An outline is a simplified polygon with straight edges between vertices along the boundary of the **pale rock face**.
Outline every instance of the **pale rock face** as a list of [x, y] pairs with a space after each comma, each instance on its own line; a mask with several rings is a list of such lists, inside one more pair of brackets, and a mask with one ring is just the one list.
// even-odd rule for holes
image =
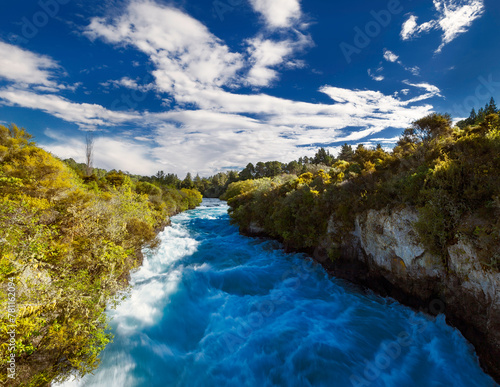
[[[463, 288], [468, 290], [472, 293], [482, 293], [488, 302], [500, 304], [500, 273], [495, 273], [486, 269], [481, 265], [475, 248], [465, 240], [459, 240], [455, 245], [448, 247], [449, 259], [447, 273], [440, 258], [426, 251], [424, 247], [420, 242], [417, 233], [414, 228], [414, 224], [418, 219], [418, 213], [408, 208], [404, 208], [390, 212], [386, 210], [370, 210], [356, 218], [354, 235], [359, 241], [361, 249], [369, 256], [378, 267], [392, 272], [398, 276], [405, 274], [415, 278], [424, 277], [445, 277], [451, 275], [459, 279]], [[335, 230], [334, 221], [330, 219], [329, 231]]]
[[429, 298], [442, 302], [446, 315], [460, 327], [465, 337], [471, 341], [491, 373], [500, 376], [500, 366], [497, 361], [500, 356], [500, 273], [492, 271], [481, 263], [478, 252], [472, 242], [462, 237], [453, 245], [448, 247], [448, 262], [446, 267], [441, 257], [429, 253], [420, 241], [414, 225], [418, 218], [418, 213], [410, 208], [401, 208], [391, 211], [387, 210], [370, 210], [357, 216], [355, 222], [355, 230], [349, 235], [339, 235], [341, 228], [332, 216], [328, 224], [328, 234], [324, 240], [331, 248], [334, 240], [342, 239], [343, 259], [338, 263], [337, 272], [350, 278], [357, 278], [360, 274], [352, 275], [350, 266], [352, 260], [362, 263], [360, 273], [365, 284], [380, 284], [386, 292], [387, 286], [379, 278], [383, 278], [396, 288], [395, 295], [401, 291], [407, 296], [429, 302]]
[[414, 224], [418, 219], [417, 212], [405, 208], [390, 212], [386, 210], [377, 211], [372, 209], [356, 218], [354, 235], [359, 239], [361, 247], [368, 256], [380, 267], [393, 272], [396, 266], [399, 273], [410, 272], [418, 277], [423, 276], [437, 277], [441, 274], [442, 264], [440, 259], [426, 251], [419, 241], [418, 236], [414, 228]]
[[500, 273], [495, 273], [484, 269], [479, 261], [476, 249], [461, 239], [454, 245], [449, 247], [449, 267], [451, 272], [463, 279], [462, 287], [475, 293], [482, 292], [487, 302], [500, 305]]

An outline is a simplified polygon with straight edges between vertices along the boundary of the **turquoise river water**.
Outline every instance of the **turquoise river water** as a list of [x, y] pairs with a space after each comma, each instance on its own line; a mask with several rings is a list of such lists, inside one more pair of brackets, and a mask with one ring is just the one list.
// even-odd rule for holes
[[64, 386], [101, 386], [105, 387], [154, 386], [210, 387], [233, 386], [374, 386], [447, 386], [498, 386], [480, 367], [472, 346], [454, 329], [446, 325], [443, 317], [433, 318], [413, 311], [390, 299], [385, 299], [360, 289], [344, 281], [332, 278], [317, 264], [302, 254], [284, 254], [277, 242], [240, 236], [236, 227], [230, 225], [225, 203], [217, 200], [205, 200], [200, 208], [172, 217], [172, 226], [161, 233], [162, 244], [157, 252], [146, 254], [143, 266], [132, 275], [130, 296], [116, 309], [108, 311], [115, 339], [103, 352], [101, 365], [93, 374], [82, 379], [66, 382]]

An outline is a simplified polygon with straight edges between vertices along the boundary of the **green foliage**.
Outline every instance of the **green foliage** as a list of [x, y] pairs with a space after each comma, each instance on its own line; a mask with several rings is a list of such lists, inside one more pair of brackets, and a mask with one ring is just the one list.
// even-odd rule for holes
[[[143, 246], [154, 248], [158, 243], [155, 232], [165, 225], [171, 215], [198, 205], [202, 198], [198, 191], [190, 189], [177, 190], [138, 180], [141, 178], [118, 171], [105, 172], [94, 168], [94, 175], [84, 178], [80, 165], [71, 160], [64, 163], [36, 146], [25, 131], [14, 126], [0, 126], [0, 303], [7, 304], [7, 281], [12, 280], [16, 283], [18, 309], [16, 325], [16, 369], [21, 378], [16, 381], [24, 385], [46, 385], [53, 380], [63, 380], [71, 374], [84, 375], [94, 370], [99, 364], [99, 354], [111, 339], [104, 310], [114, 299], [116, 293], [126, 288], [130, 271], [141, 263], [140, 252]], [[0, 323], [0, 366], [6, 368], [9, 316], [3, 311]], [[3, 372], [0, 381], [6, 381]]]
[[[380, 146], [374, 149], [369, 149], [360, 144], [354, 152], [346, 143], [342, 148], [340, 155], [327, 174], [322, 171], [309, 172], [280, 184], [257, 180], [231, 185], [226, 196], [233, 221], [246, 230], [252, 225], [263, 227], [266, 233], [280, 239], [290, 246], [297, 248], [307, 248], [315, 245], [319, 236], [324, 234], [329, 216], [333, 216], [337, 224], [338, 238], [353, 228], [356, 215], [370, 209], [380, 209], [386, 207], [411, 206], [419, 211], [419, 219], [415, 226], [421, 240], [429, 250], [442, 256], [443, 262], [447, 264], [447, 248], [454, 243], [461, 231], [463, 221], [466, 216], [480, 217], [488, 226], [489, 232], [481, 234], [481, 250], [488, 259], [483, 259], [486, 267], [497, 268], [497, 256], [500, 239], [499, 203], [500, 191], [500, 121], [498, 113], [492, 112], [494, 100], [489, 109], [484, 109], [473, 125], [452, 128], [450, 115], [432, 114], [414, 122], [403, 134], [392, 153], [385, 152]], [[298, 160], [302, 163], [310, 160], [305, 157]]]

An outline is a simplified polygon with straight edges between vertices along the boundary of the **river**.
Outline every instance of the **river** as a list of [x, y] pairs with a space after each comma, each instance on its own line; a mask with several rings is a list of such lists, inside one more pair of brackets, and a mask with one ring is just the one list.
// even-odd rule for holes
[[105, 387], [154, 386], [218, 387], [225, 386], [375, 386], [465, 386], [498, 386], [481, 369], [472, 346], [457, 331], [446, 324], [442, 316], [434, 318], [413, 311], [390, 299], [385, 299], [338, 279], [332, 278], [319, 266], [303, 255], [283, 253], [277, 242], [240, 236], [236, 227], [230, 225], [225, 202], [206, 198], [201, 207], [172, 217], [172, 225], [161, 233], [161, 246], [155, 253], [147, 252], [143, 266], [132, 274], [130, 295], [117, 309], [108, 311], [115, 339], [102, 353], [102, 363], [95, 373], [82, 379], [65, 382], [64, 386], [101, 386]]

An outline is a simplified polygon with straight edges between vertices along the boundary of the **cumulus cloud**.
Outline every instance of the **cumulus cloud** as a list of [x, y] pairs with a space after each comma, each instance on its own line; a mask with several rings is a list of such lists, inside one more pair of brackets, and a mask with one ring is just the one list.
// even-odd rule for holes
[[301, 19], [302, 14], [299, 0], [250, 0], [251, 5], [255, 11], [261, 14], [267, 26], [272, 29], [279, 28], [288, 28]]
[[423, 34], [435, 29], [440, 29], [442, 32], [442, 41], [440, 45], [436, 50], [436, 53], [441, 52], [444, 46], [452, 41], [461, 34], [467, 32], [474, 21], [483, 15], [484, 11], [484, 0], [432, 0], [438, 15], [436, 19], [420, 24], [417, 23], [418, 17], [414, 15], [410, 15], [408, 19], [403, 24], [400, 36], [404, 40], [408, 40], [416, 38]]
[[222, 41], [209, 32], [203, 24], [175, 8], [161, 6], [149, 1], [131, 2], [124, 14], [110, 23], [100, 18], [94, 18], [85, 33], [92, 39], [99, 37], [110, 43], [132, 46], [147, 54], [156, 68], [153, 74], [159, 87], [163, 90], [173, 94], [189, 92], [202, 88], [209, 88], [234, 85], [237, 72], [244, 66], [243, 57], [240, 53], [232, 53]]

